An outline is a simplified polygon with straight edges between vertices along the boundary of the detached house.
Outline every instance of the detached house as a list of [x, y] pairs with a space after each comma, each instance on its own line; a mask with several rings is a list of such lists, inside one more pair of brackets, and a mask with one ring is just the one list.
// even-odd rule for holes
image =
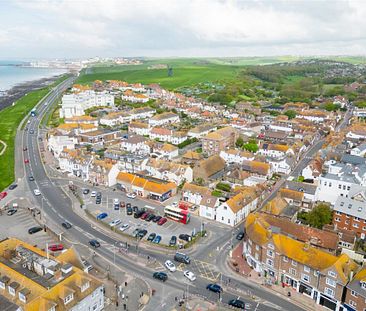
[[63, 150], [66, 149], [72, 150], [75, 149], [75, 145], [78, 143], [77, 138], [71, 135], [61, 135], [63, 134], [56, 132], [58, 131], [53, 131], [49, 133], [47, 144], [48, 148], [48, 150], [52, 153], [55, 158], [58, 158]]

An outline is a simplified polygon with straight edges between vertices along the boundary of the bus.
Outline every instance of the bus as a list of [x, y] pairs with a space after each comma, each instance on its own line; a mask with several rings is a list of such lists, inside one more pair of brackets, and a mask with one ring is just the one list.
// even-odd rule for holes
[[164, 211], [165, 217], [181, 223], [188, 224], [190, 220], [190, 215], [188, 211], [189, 210], [185, 210], [178, 207], [170, 206], [169, 205], [165, 207]]
[[36, 116], [36, 108], [33, 108], [30, 113], [32, 117]]

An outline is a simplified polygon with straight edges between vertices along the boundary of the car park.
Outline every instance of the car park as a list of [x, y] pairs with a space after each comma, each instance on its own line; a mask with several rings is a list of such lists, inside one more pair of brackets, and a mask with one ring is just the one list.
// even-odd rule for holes
[[242, 240], [244, 237], [244, 232], [240, 231], [242, 232], [240, 232], [236, 235], [236, 239], [238, 240]]
[[135, 199], [137, 195], [134, 193], [127, 193], [127, 195], [126, 196], [131, 199]]
[[97, 240], [93, 239], [89, 241], [89, 243], [92, 247], [97, 248], [99, 248], [101, 246], [99, 242]]
[[129, 224], [123, 224], [119, 229], [120, 231], [124, 231], [128, 229], [130, 227]]
[[90, 190], [85, 188], [84, 190], [83, 188], [83, 194], [85, 195], [89, 194]]
[[119, 219], [115, 219], [117, 220], [114, 220], [109, 223], [109, 226], [114, 227], [119, 225], [123, 222]]
[[243, 309], [244, 311], [245, 307], [245, 303], [241, 300], [237, 299], [233, 299], [228, 302], [228, 305], [236, 308]]
[[180, 239], [184, 241], [189, 242], [191, 240], [191, 236], [187, 234], [181, 234], [179, 235], [179, 239]]
[[176, 267], [174, 263], [170, 260], [166, 260], [164, 264], [167, 269], [171, 272], [175, 272], [176, 271]]
[[17, 184], [13, 184], [9, 186], [9, 190], [14, 190], [17, 186]]
[[167, 221], [167, 219], [165, 218], [161, 218], [157, 223], [158, 225], [162, 225], [166, 223]]
[[149, 214], [146, 218], [145, 220], [148, 222], [149, 222], [155, 218], [155, 215], [153, 214]]
[[0, 195], [0, 199], [4, 199], [7, 195], [8, 193], [4, 191], [5, 192], [1, 192]]
[[151, 241], [151, 242], [155, 239], [156, 235], [156, 233], [150, 233], [147, 239], [147, 241]]
[[133, 211], [132, 207], [127, 207], [126, 210], [127, 215], [132, 215], [133, 213]]
[[92, 191], [91, 193], [91, 197], [96, 197], [97, 193], [96, 191]]
[[64, 249], [64, 246], [61, 244], [52, 244], [54, 245], [50, 245], [48, 248], [49, 250], [54, 252], [56, 251], [60, 251]]
[[174, 259], [175, 261], [187, 264], [190, 264], [190, 260], [189, 256], [188, 256], [185, 254], [178, 252], [177, 252], [174, 257]]
[[183, 273], [183, 274], [187, 279], [191, 281], [195, 281], [196, 279], [196, 277], [194, 273], [188, 270], [185, 270]]
[[30, 176], [28, 177], [29, 181], [34, 181], [34, 177], [32, 176]]
[[37, 227], [31, 227], [28, 231], [29, 234], [33, 234], [43, 230], [43, 228], [39, 226], [35, 226]]
[[37, 196], [41, 195], [41, 191], [40, 193], [39, 189], [34, 189], [34, 195]]
[[62, 224], [62, 228], [63, 226], [65, 229], [69, 229], [73, 226], [68, 222], [63, 222]]
[[161, 236], [159, 235], [157, 235], [152, 242], [156, 244], [159, 244], [161, 240]]
[[7, 211], [7, 215], [10, 216], [14, 215], [17, 211], [17, 209], [12, 208]]
[[160, 280], [164, 282], [168, 279], [168, 275], [166, 273], [162, 272], [156, 272], [154, 273], [153, 274], [153, 278]]
[[218, 293], [222, 293], [223, 291], [222, 287], [220, 285], [216, 284], [208, 284], [206, 288], [207, 289], [213, 292]]
[[176, 236], [172, 236], [169, 242], [169, 246], [175, 246], [177, 242], [177, 237]]
[[162, 216], [157, 215], [154, 217], [155, 218], [151, 220], [156, 223], [157, 222], [161, 219], [162, 219]]
[[101, 213], [97, 215], [97, 219], [100, 220], [104, 219], [109, 216], [108, 215], [108, 214], [104, 212], [105, 213]]
[[145, 229], [141, 229], [143, 230], [139, 230], [138, 235], [139, 238], [141, 239], [149, 232]]

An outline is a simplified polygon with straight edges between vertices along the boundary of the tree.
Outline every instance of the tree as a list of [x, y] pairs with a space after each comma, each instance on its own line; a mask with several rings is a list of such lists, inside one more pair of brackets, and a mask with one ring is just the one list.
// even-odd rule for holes
[[236, 147], [240, 148], [244, 145], [244, 141], [242, 137], [239, 137], [236, 141]]
[[331, 103], [327, 103], [324, 105], [324, 109], [328, 111], [335, 111], [339, 109], [340, 107], [340, 105]]
[[296, 117], [297, 114], [296, 111], [292, 110], [288, 110], [283, 114], [285, 115], [289, 118], [287, 119], [292, 119]]
[[259, 147], [257, 144], [257, 142], [253, 139], [252, 139], [247, 143], [242, 146], [243, 149], [249, 151], [253, 153], [256, 153], [258, 151]]
[[319, 203], [311, 212], [308, 213], [304, 212], [298, 214], [298, 218], [302, 220], [304, 223], [316, 228], [321, 229], [322, 229], [325, 224], [330, 224], [332, 220], [332, 214], [333, 216], [332, 210], [331, 210], [329, 205], [323, 203]]

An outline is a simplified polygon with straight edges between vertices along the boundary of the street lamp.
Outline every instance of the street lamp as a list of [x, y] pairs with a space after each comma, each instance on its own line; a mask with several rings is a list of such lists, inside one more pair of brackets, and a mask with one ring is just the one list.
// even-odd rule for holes
[[113, 261], [115, 267], [115, 263], [116, 251], [116, 244], [120, 242], [116, 241], [113, 243], [114, 248], [113, 249]]

